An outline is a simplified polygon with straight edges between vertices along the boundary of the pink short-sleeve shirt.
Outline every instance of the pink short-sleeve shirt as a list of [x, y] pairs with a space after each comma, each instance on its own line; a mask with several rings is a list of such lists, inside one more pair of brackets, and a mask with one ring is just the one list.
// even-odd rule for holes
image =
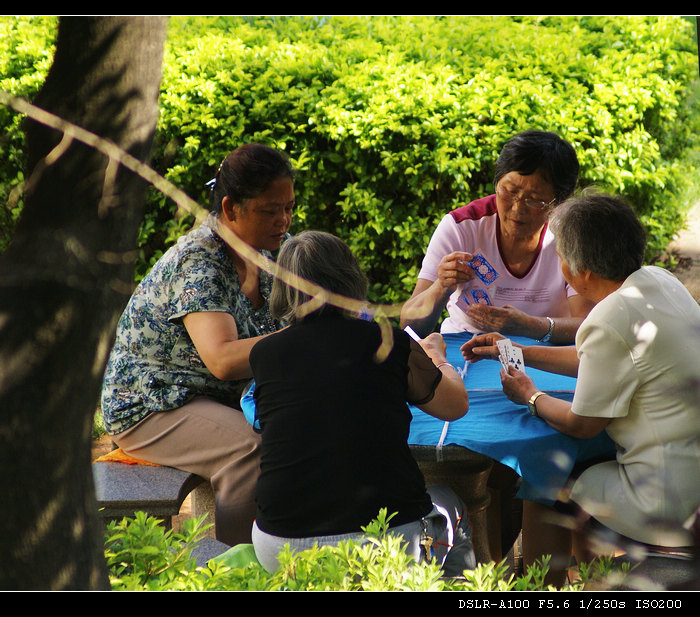
[[495, 195], [490, 195], [450, 212], [441, 220], [430, 241], [418, 278], [433, 281], [437, 280], [437, 268], [444, 255], [457, 251], [482, 254], [494, 268], [498, 275], [493, 282], [484, 282], [477, 277], [457, 288], [448, 300], [447, 309], [449, 315], [443, 322], [441, 328], [442, 333], [466, 331], [480, 332], [460, 307], [472, 302], [489, 302], [495, 306], [511, 305], [531, 315], [537, 316], [566, 317], [571, 315], [567, 299], [576, 293], [566, 282], [561, 271], [561, 263], [555, 249], [554, 236], [545, 225], [536, 256], [530, 269], [522, 276], [516, 276], [511, 273], [503, 260], [498, 239], [498, 218]]

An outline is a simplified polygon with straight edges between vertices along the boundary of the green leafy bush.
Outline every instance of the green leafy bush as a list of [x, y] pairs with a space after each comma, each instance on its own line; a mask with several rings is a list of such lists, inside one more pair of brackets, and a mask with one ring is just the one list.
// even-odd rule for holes
[[[636, 206], [649, 232], [649, 260], [660, 254], [683, 223], [687, 185], [696, 178], [684, 162], [694, 145], [697, 111], [686, 103], [698, 68], [692, 23], [675, 16], [385, 16], [277, 17], [231, 16], [227, 17], [172, 17], [166, 53], [154, 168], [206, 207], [206, 184], [227, 152], [244, 142], [261, 141], [285, 150], [299, 171], [294, 229], [319, 228], [342, 236], [358, 256], [371, 281], [371, 301], [391, 303], [405, 300], [413, 287], [428, 240], [439, 219], [451, 209], [491, 192], [494, 161], [506, 139], [527, 127], [552, 130], [574, 143], [582, 163], [581, 186], [594, 185], [625, 196]], [[137, 278], [141, 277], [171, 243], [189, 228], [193, 218], [177, 216], [175, 205], [153, 190], [141, 234]], [[19, 178], [16, 168], [3, 173]], [[36, 53], [31, 61], [44, 62]]]
[[[286, 150], [300, 171], [297, 187], [299, 205], [294, 229], [312, 228], [328, 230], [348, 241], [371, 279], [371, 300], [390, 303], [405, 300], [414, 284], [431, 233], [444, 212], [492, 191], [493, 166], [499, 149], [512, 134], [531, 127], [556, 131], [574, 144], [582, 162], [581, 186], [594, 185], [629, 197], [650, 231], [649, 260], [661, 253], [684, 220], [683, 187], [690, 174], [681, 160], [692, 142], [683, 102], [698, 65], [689, 22], [673, 17], [542, 17], [445, 17], [215, 18], [208, 20], [174, 20], [168, 47], [157, 160], [171, 180], [204, 202], [203, 186], [227, 151], [245, 141], [260, 140]], [[164, 237], [174, 238], [183, 227], [161, 201], [149, 211], [157, 234], [143, 237], [143, 248], [159, 246]], [[158, 257], [144, 252], [143, 270]]]
[[[31, 100], [42, 84], [53, 59], [56, 17], [39, 17], [31, 18], [26, 16], [12, 17], [0, 17], [0, 90]], [[0, 251], [4, 250], [11, 238], [14, 226], [20, 214], [23, 202], [20, 191], [24, 178], [25, 159], [24, 150], [23, 117], [0, 104], [0, 219]]]
[[222, 584], [223, 570], [213, 565], [211, 569], [205, 570], [197, 567], [192, 552], [205, 530], [201, 519], [188, 519], [183, 522], [183, 530], [179, 532], [164, 529], [159, 520], [137, 511], [134, 518], [125, 518], [118, 522], [112, 521], [107, 528], [105, 542], [105, 553], [112, 589], [129, 591], [140, 590], [178, 590], [195, 591], [215, 589]]
[[[504, 562], [483, 564], [472, 570], [466, 570], [460, 578], [444, 578], [436, 563], [415, 563], [395, 536], [387, 533], [390, 516], [383, 510], [364, 530], [369, 541], [365, 543], [345, 542], [336, 547], [317, 547], [296, 554], [286, 548], [279, 556], [280, 568], [270, 575], [256, 560], [241, 560], [233, 550], [211, 560], [203, 567], [198, 567], [191, 555], [204, 530], [200, 519], [186, 519], [182, 532], [166, 531], [156, 519], [137, 511], [135, 518], [109, 523], [105, 537], [105, 550], [113, 590], [216, 590], [239, 591], [517, 591], [548, 590], [543, 581], [548, 571], [548, 558], [530, 567], [524, 575], [517, 577], [509, 574]], [[581, 579], [565, 587], [570, 591], [580, 590], [591, 581], [599, 581], [614, 573], [610, 560], [602, 560], [581, 568]]]

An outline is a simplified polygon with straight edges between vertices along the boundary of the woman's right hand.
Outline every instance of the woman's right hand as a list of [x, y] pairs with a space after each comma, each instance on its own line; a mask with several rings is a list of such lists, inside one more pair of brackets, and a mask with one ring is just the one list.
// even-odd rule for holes
[[467, 264], [473, 258], [472, 254], [464, 252], [453, 252], [443, 257], [440, 262], [437, 273], [438, 275], [437, 282], [444, 291], [452, 293], [457, 285], [473, 279], [475, 275], [474, 270]]
[[508, 399], [519, 405], [526, 405], [531, 396], [538, 390], [530, 376], [510, 365], [507, 370], [502, 368], [500, 372], [501, 378], [502, 388]]
[[470, 280], [475, 276], [475, 271], [467, 264], [473, 257], [470, 253], [460, 252], [452, 252], [442, 258], [438, 267], [436, 280], [418, 279], [411, 297], [404, 305], [402, 309], [400, 323], [402, 328], [410, 324], [419, 335], [426, 335], [433, 330], [439, 319], [451, 294], [458, 285]]
[[[424, 404], [418, 405], [420, 409], [437, 418], [446, 421], [451, 421], [462, 417], [468, 412], [469, 398], [462, 377], [454, 367], [450, 365], [443, 368], [438, 368], [442, 374], [442, 378], [439, 383], [431, 400]], [[446, 344], [442, 335], [434, 332], [418, 342], [436, 366], [443, 364], [448, 364], [446, 357]]]
[[426, 353], [433, 361], [436, 365], [446, 360], [446, 344], [444, 338], [439, 333], [433, 332], [426, 337], [420, 340], [419, 343]]

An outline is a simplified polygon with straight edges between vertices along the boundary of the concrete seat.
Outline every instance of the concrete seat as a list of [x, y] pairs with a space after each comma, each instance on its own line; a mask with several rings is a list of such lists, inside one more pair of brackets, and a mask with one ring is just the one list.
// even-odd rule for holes
[[228, 550], [230, 546], [215, 539], [213, 494], [209, 483], [197, 475], [171, 467], [107, 462], [93, 462], [92, 467], [99, 512], [105, 522], [134, 516], [137, 511], [142, 511], [151, 516], [162, 519], [165, 529], [172, 529], [172, 517], [178, 515], [186, 498], [192, 495], [192, 514], [197, 517], [206, 516], [204, 523], [213, 525], [199, 539], [192, 551], [197, 566], [205, 566], [209, 560]]
[[692, 559], [671, 558], [667, 556], [651, 555], [641, 560], [630, 559], [627, 555], [614, 558], [615, 565], [621, 566], [625, 563], [635, 566], [625, 578], [620, 587], [623, 590], [659, 591], [670, 590], [700, 590], [700, 568], [698, 562]]
[[206, 537], [199, 540], [197, 544], [192, 551], [192, 557], [195, 558], [197, 567], [205, 567], [209, 560], [222, 554], [230, 548], [230, 546], [211, 537]]
[[620, 535], [598, 524], [593, 524], [592, 537], [603, 547], [614, 548], [617, 555], [612, 561], [622, 572], [623, 566], [630, 566], [628, 574], [617, 580], [615, 587], [624, 590], [658, 591], [671, 590], [700, 590], [700, 536], [697, 535], [700, 509], [695, 515], [695, 523], [691, 529], [690, 546], [669, 547], [643, 543]]
[[124, 517], [133, 517], [136, 511], [142, 511], [151, 516], [162, 518], [166, 527], [170, 527], [172, 517], [178, 515], [186, 497], [198, 487], [208, 484], [204, 479], [194, 474], [170, 467], [106, 462], [93, 462], [92, 467], [98, 506], [101, 515], [105, 521], [118, 520]]

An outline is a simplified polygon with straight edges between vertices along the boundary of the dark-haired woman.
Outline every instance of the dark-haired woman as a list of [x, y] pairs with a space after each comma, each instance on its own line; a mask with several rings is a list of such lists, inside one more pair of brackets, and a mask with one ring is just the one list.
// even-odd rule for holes
[[222, 163], [212, 185], [212, 212], [206, 221], [183, 237], [163, 255], [135, 290], [118, 324], [116, 338], [105, 373], [102, 397], [102, 411], [106, 429], [122, 450], [134, 457], [196, 473], [210, 481], [215, 495], [217, 537], [228, 544], [250, 542], [250, 529], [255, 511], [253, 492], [259, 469], [259, 436], [253, 432], [240, 411], [240, 393], [251, 376], [248, 355], [255, 342], [279, 329], [269, 312], [271, 277], [250, 264], [222, 238], [223, 227], [235, 233], [238, 238], [269, 257], [278, 250], [289, 229], [295, 202], [292, 168], [284, 154], [264, 145], [250, 144], [235, 149]]
[[[573, 147], [554, 133], [543, 131], [526, 131], [512, 137], [503, 148], [497, 161], [494, 180], [495, 194], [476, 200], [445, 215], [431, 238], [413, 294], [402, 310], [402, 325], [410, 325], [422, 336], [433, 330], [446, 307], [448, 315], [440, 327], [442, 333], [468, 331], [474, 333], [495, 331], [556, 343], [572, 343], [577, 328], [592, 306], [569, 286], [560, 272], [560, 264], [547, 223], [549, 213], [574, 192], [578, 177], [579, 163]], [[487, 260], [477, 266], [474, 257]]]
[[[262, 435], [261, 473], [256, 493], [258, 512], [252, 538], [259, 561], [271, 572], [277, 567], [277, 552], [287, 543], [296, 551], [362, 536], [362, 529], [384, 509], [396, 516], [390, 521], [392, 530], [405, 538], [411, 555], [420, 558], [419, 543], [425, 522], [428, 535], [436, 539], [446, 527], [433, 516], [433, 502], [407, 444], [411, 414], [406, 401], [443, 420], [454, 420], [466, 414], [469, 400], [461, 377], [445, 357], [445, 342], [438, 333], [419, 343], [395, 328], [388, 339], [377, 324], [358, 318], [352, 308], [327, 303], [307, 314], [309, 295], [275, 278], [271, 298], [271, 314], [291, 325], [254, 345], [250, 359], [256, 383], [255, 398]], [[368, 283], [351, 251], [339, 238], [322, 232], [304, 232], [284, 242], [277, 264], [297, 276], [344, 298], [365, 302]], [[444, 510], [459, 511], [454, 499]], [[383, 342], [391, 351], [385, 358], [381, 353]]]

